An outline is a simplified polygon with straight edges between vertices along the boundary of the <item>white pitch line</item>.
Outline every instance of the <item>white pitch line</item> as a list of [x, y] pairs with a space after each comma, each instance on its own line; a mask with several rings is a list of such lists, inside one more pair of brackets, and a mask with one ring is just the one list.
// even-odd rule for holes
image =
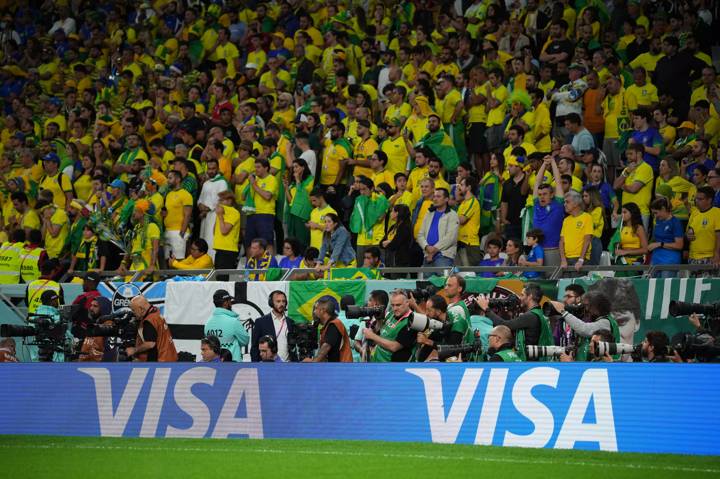
[[46, 445], [0, 445], [0, 449], [76, 449], [99, 450], [128, 450], [145, 452], [152, 450], [171, 452], [185, 452], [246, 453], [291, 454], [334, 456], [379, 457], [398, 459], [447, 460], [461, 460], [494, 463], [504, 463], [528, 465], [552, 465], [590, 467], [610, 467], [623, 469], [654, 470], [681, 472], [720, 473], [720, 469], [673, 466], [657, 466], [628, 463], [620, 464], [579, 461], [556, 461], [544, 459], [527, 460], [487, 456], [467, 456], [379, 453], [328, 451], [281, 449], [257, 448], [233, 448], [167, 447], [109, 446], [77, 445], [71, 445], [51, 443]]

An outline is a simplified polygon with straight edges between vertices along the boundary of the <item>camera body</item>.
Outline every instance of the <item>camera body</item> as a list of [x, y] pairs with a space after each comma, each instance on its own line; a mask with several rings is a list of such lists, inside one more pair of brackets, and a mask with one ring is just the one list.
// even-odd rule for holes
[[[99, 317], [94, 325], [88, 331], [87, 336], [113, 338], [113, 346], [117, 346], [118, 350], [118, 361], [126, 361], [130, 360], [126, 352], [127, 348], [135, 346], [138, 327], [138, 322], [131, 310], [124, 308], [108, 315]], [[102, 324], [111, 320], [113, 324]]]
[[345, 312], [346, 318], [351, 319], [367, 318], [365, 317], [380, 319], [384, 317], [385, 313], [385, 308], [381, 306], [374, 307], [350, 305], [346, 307]]
[[68, 361], [72, 353], [72, 343], [68, 339], [68, 333], [72, 317], [77, 305], [71, 306], [62, 306], [58, 309], [59, 321], [55, 315], [30, 313], [26, 319], [28, 325], [18, 325], [6, 324], [0, 325], [0, 337], [13, 337], [32, 338], [23, 340], [23, 344], [38, 347], [38, 354], [40, 362], [52, 362], [55, 353], [63, 353]]
[[670, 343], [670, 348], [675, 351], [684, 359], [694, 359], [700, 362], [720, 362], [720, 342], [716, 340], [713, 336], [705, 332], [700, 332], [696, 333], [679, 333], [674, 335]]
[[287, 337], [288, 349], [291, 360], [297, 362], [313, 357], [314, 352], [318, 346], [318, 326], [317, 322], [305, 322], [303, 323], [296, 323], [292, 331], [288, 333]]

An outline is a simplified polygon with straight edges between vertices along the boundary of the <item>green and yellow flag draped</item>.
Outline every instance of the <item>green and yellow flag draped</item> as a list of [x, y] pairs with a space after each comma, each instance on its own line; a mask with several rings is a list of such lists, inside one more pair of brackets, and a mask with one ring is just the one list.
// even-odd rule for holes
[[418, 143], [415, 147], [428, 147], [441, 161], [445, 170], [454, 174], [459, 164], [459, 157], [451, 137], [442, 130], [432, 133], [427, 133]]
[[352, 295], [355, 299], [356, 304], [363, 304], [365, 299], [366, 283], [361, 280], [324, 280], [322, 281], [294, 281], [290, 283], [288, 312], [288, 316], [296, 323], [306, 322], [312, 320], [312, 309], [315, 303], [320, 299], [327, 296], [332, 297], [339, 304], [343, 295]]

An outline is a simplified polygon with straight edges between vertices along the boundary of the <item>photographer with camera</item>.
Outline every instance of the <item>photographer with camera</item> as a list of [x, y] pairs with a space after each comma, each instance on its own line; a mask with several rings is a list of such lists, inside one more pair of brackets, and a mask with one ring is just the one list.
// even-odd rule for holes
[[70, 352], [73, 338], [68, 325], [65, 325], [64, 336], [59, 335], [63, 332], [62, 323], [63, 319], [60, 312], [60, 296], [53, 290], [46, 290], [41, 293], [40, 300], [41, 304], [37, 308], [35, 312], [28, 315], [35, 318], [38, 329], [46, 329], [38, 324], [41, 322], [49, 321], [51, 330], [59, 326], [56, 334], [51, 334], [57, 344], [48, 345], [37, 348], [31, 348], [31, 356], [33, 362], [40, 361], [65, 362], [65, 356], [64, 351]]
[[540, 306], [540, 302], [543, 296], [541, 288], [536, 284], [528, 283], [523, 289], [519, 298], [525, 312], [516, 317], [509, 320], [504, 319], [489, 309], [491, 301], [488, 296], [482, 295], [476, 298], [476, 302], [482, 313], [491, 320], [494, 326], [505, 325], [515, 334], [515, 351], [522, 361], [526, 359], [526, 345], [532, 345], [549, 346], [554, 344], [548, 321]]
[[136, 347], [128, 347], [126, 351], [128, 358], [132, 358], [136, 361], [149, 362], [177, 362], [178, 356], [168, 325], [155, 306], [152, 306], [144, 296], [138, 294], [130, 301], [130, 307], [138, 322], [136, 342]]
[[513, 348], [513, 337], [511, 329], [504, 325], [500, 325], [493, 328], [488, 335], [488, 349], [486, 358], [488, 362], [521, 362], [522, 360]]
[[238, 314], [232, 310], [232, 306], [234, 299], [226, 290], [220, 289], [215, 292], [213, 296], [213, 302], [215, 306], [212, 315], [208, 320], [204, 328], [204, 332], [207, 337], [213, 336], [218, 338], [221, 342], [221, 348], [227, 349], [231, 354], [234, 361], [239, 362], [243, 360], [241, 347], [242, 348], [248, 345], [250, 337], [242, 323]]
[[[113, 351], [106, 347], [106, 338], [101, 336], [85, 336], [82, 343], [78, 361], [83, 362], [98, 362], [106, 358], [114, 357]], [[107, 298], [100, 296], [90, 299], [88, 311], [88, 322], [86, 331], [92, 334], [95, 325], [99, 325], [112, 326], [113, 320], [101, 320], [101, 318], [110, 314], [112, 307], [111, 301]]]
[[372, 344], [364, 338], [362, 331], [362, 322], [365, 322], [366, 327], [373, 329], [376, 333], [379, 332], [386, 314], [389, 298], [387, 292], [380, 290], [373, 290], [369, 296], [366, 305], [363, 307], [353, 305], [355, 299], [351, 296], [341, 298], [341, 308], [340, 317], [341, 321], [345, 318], [343, 322], [353, 343], [352, 347], [353, 351], [353, 357], [355, 362], [366, 362], [369, 355], [369, 350]]
[[259, 349], [259, 339], [267, 335], [273, 337], [280, 357], [285, 362], [290, 361], [290, 355], [288, 345], [288, 335], [292, 335], [295, 329], [295, 323], [286, 314], [288, 301], [285, 293], [276, 289], [270, 295], [268, 303], [271, 308], [270, 313], [262, 316], [255, 320], [252, 331], [251, 348], [251, 362], [260, 362], [261, 360]]
[[[563, 321], [562, 316], [554, 311], [544, 311], [549, 320], [554, 339], [556, 345], [567, 347], [573, 346], [576, 342], [572, 328]], [[582, 305], [582, 297], [586, 291], [580, 284], [570, 284], [565, 289], [565, 293], [563, 297], [563, 301], [566, 306], [573, 307]]]
[[394, 290], [391, 295], [391, 312], [386, 317], [379, 334], [369, 328], [363, 329], [363, 335], [368, 340], [374, 341], [376, 345], [370, 360], [374, 362], [407, 362], [411, 357], [415, 347], [416, 339], [416, 334], [408, 327], [408, 323], [412, 318], [414, 314], [410, 307], [408, 293], [404, 290]]
[[667, 335], [661, 331], [648, 331], [641, 345], [642, 357], [647, 359], [647, 362], [653, 363], [662, 362], [670, 362], [670, 358], [668, 357], [670, 340]]
[[[604, 345], [610, 344], [614, 344], [614, 337], [611, 331], [607, 329], [600, 329], [593, 333], [589, 340], [588, 353], [586, 361], [593, 362], [614, 362], [608, 351], [600, 351], [600, 342]], [[558, 355], [559, 362], [573, 362], [577, 360], [572, 353], [566, 353]]]
[[302, 362], [353, 362], [350, 341], [346, 329], [339, 319], [335, 309], [336, 303], [330, 299], [322, 298], [315, 303], [313, 310], [313, 316], [315, 320], [320, 322], [322, 329], [320, 337], [320, 344], [315, 358], [305, 358]]
[[[611, 331], [613, 338], [610, 342], [619, 343], [621, 339], [619, 328], [617, 323], [611, 315], [611, 304], [609, 298], [604, 294], [596, 290], [591, 290], [582, 295], [582, 310], [584, 318], [580, 319], [570, 312], [564, 303], [556, 301], [549, 301], [555, 311], [560, 314], [563, 320], [573, 331], [578, 338], [576, 357], [576, 361], [589, 361], [589, 345], [591, 336], [599, 330], [607, 330]], [[619, 355], [614, 358], [619, 360]]]

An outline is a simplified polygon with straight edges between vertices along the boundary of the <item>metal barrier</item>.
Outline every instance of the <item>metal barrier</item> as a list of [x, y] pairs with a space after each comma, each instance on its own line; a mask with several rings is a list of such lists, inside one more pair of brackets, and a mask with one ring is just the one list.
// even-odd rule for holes
[[[578, 271], [573, 267], [547, 266], [537, 267], [515, 266], [484, 266], [466, 267], [462, 266], [442, 267], [396, 267], [376, 268], [381, 276], [392, 275], [409, 275], [411, 279], [421, 279], [427, 276], [438, 275], [446, 275], [452, 272], [471, 273], [496, 273], [501, 271], [510, 273], [539, 272], [544, 273], [546, 279], [559, 279], [565, 277], [576, 277], [584, 273], [601, 273], [634, 272], [639, 277], [652, 278], [658, 272], [664, 271], [710, 272], [718, 275], [720, 271], [717, 267], [711, 264], [700, 265], [682, 264], [674, 265], [584, 265]], [[157, 270], [151, 274], [163, 278], [181, 276], [204, 276], [207, 281], [216, 280], [217, 275], [224, 275], [246, 281], [249, 275], [267, 273], [267, 269], [214, 269], [180, 270], [170, 270]], [[316, 269], [302, 268], [284, 268], [282, 277], [277, 280], [288, 281], [293, 275], [301, 273], [315, 273]], [[140, 281], [145, 271], [129, 271], [125, 278], [131, 276], [129, 280], [121, 279], [125, 282], [131, 282]], [[115, 278], [119, 276], [116, 272], [98, 272], [102, 278]], [[71, 279], [72, 275], [65, 274], [59, 282], [64, 282]]]

